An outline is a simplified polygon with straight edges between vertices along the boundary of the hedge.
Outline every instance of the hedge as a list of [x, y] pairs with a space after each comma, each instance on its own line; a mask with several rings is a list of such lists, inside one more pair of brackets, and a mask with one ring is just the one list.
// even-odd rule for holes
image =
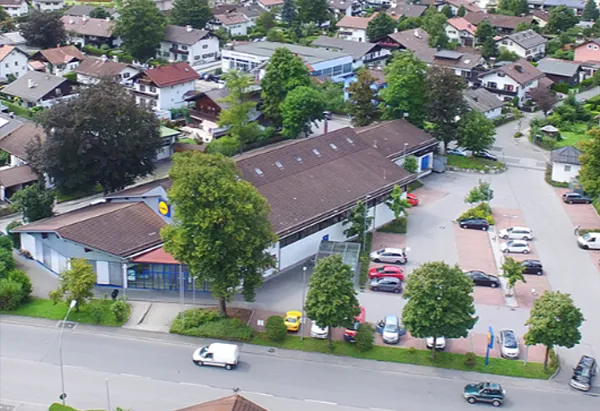
[[235, 318], [224, 318], [220, 316], [219, 312], [201, 309], [189, 309], [184, 312], [184, 321], [179, 315], [171, 324], [170, 333], [179, 334], [190, 336], [247, 342], [251, 340], [254, 332], [252, 328], [247, 325], [241, 323], [239, 319]]
[[401, 217], [401, 218], [393, 220], [381, 227], [377, 230], [378, 232], [391, 233], [402, 234], [406, 234], [407, 230], [407, 221], [406, 217]]
[[476, 206], [466, 211], [458, 217], [458, 221], [465, 219], [472, 218], [482, 218], [487, 220], [490, 225], [494, 225], [494, 220], [491, 208], [486, 202], [482, 202]]

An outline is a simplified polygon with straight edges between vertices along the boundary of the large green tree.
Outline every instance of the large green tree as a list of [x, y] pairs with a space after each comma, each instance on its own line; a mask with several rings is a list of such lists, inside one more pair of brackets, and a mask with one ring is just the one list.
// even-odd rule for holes
[[406, 51], [401, 53], [394, 54], [391, 61], [385, 66], [384, 71], [388, 87], [380, 91], [380, 96], [382, 100], [381, 108], [385, 119], [392, 119], [403, 118], [407, 115], [410, 122], [418, 127], [422, 127], [426, 118], [426, 103], [424, 91], [427, 73], [427, 65], [416, 57], [410, 52]]
[[281, 105], [290, 91], [302, 86], [310, 86], [311, 82], [308, 69], [301, 59], [286, 48], [281, 47], [275, 50], [266, 67], [265, 74], [261, 82], [263, 103], [262, 110], [264, 114], [276, 127], [282, 124], [281, 110]]
[[71, 259], [70, 262], [71, 267], [67, 270], [61, 273], [59, 277], [59, 288], [49, 293], [50, 298], [56, 303], [63, 300], [69, 305], [72, 300], [77, 300], [76, 311], [79, 311], [94, 295], [93, 290], [97, 277], [91, 265], [84, 258], [78, 259]]
[[324, 22], [329, 19], [329, 2], [326, 0], [296, 0], [296, 8], [298, 15], [299, 20], [303, 23], [315, 23], [319, 24]]
[[579, 21], [579, 19], [571, 8], [567, 8], [564, 4], [552, 9], [549, 14], [548, 24], [545, 27], [546, 32], [556, 34], [565, 32], [569, 29], [575, 26]]
[[359, 314], [359, 305], [356, 295], [354, 273], [350, 266], [344, 264], [340, 255], [335, 254], [318, 261], [311, 278], [305, 305], [307, 317], [315, 321], [317, 325], [322, 328], [328, 327], [328, 339], [330, 347], [332, 347], [332, 329], [338, 327], [347, 327], [351, 325], [354, 317]]
[[89, 17], [94, 18], [104, 19], [112, 17], [110, 13], [103, 7], [96, 7], [95, 9], [90, 12]]
[[407, 301], [402, 314], [403, 323], [412, 336], [420, 338], [433, 337], [432, 357], [435, 357], [436, 339], [440, 337], [451, 338], [457, 338], [466, 337], [477, 321], [473, 299], [473, 281], [457, 266], [450, 266], [443, 262], [428, 262], [415, 269], [407, 279], [404, 291], [404, 297]]
[[508, 15], [519, 16], [529, 13], [529, 6], [527, 0], [501, 0], [498, 5], [498, 11], [502, 14]]
[[583, 152], [579, 159], [581, 162], [581, 169], [579, 173], [579, 180], [586, 192], [591, 194], [598, 195], [600, 194], [600, 129], [596, 127], [588, 132], [589, 139], [580, 141], [580, 145]]
[[156, 6], [154, 0], [126, 0], [119, 9], [119, 18], [116, 23], [115, 34], [121, 37], [125, 49], [134, 57], [143, 63], [149, 59], [155, 57], [157, 49], [164, 38], [166, 25], [166, 17]]
[[61, 20], [61, 13], [57, 12], [43, 12], [33, 9], [26, 17], [25, 22], [21, 23], [19, 28], [21, 33], [26, 40], [28, 45], [43, 49], [56, 47], [66, 41], [66, 34], [63, 22]]
[[289, 25], [293, 23], [296, 19], [297, 18], [297, 14], [296, 5], [294, 0], [284, 0], [281, 16], [283, 21]]
[[397, 220], [403, 216], [407, 215], [407, 210], [412, 207], [409, 201], [403, 196], [403, 192], [401, 188], [396, 184], [390, 194], [390, 197], [386, 204], [388, 207], [394, 214], [395, 219]]
[[542, 295], [535, 300], [530, 316], [525, 325], [530, 326], [524, 337], [525, 343], [528, 345], [543, 344], [546, 348], [544, 367], [547, 368], [549, 350], [556, 346], [571, 348], [580, 342], [581, 338], [581, 333], [579, 329], [584, 319], [583, 315], [580, 309], [575, 306], [569, 294], [560, 293], [560, 292], [545, 291]]
[[448, 38], [445, 29], [447, 21], [447, 18], [445, 14], [436, 10], [435, 7], [429, 7], [421, 18], [422, 23], [421, 28], [429, 34], [429, 47], [435, 47], [448, 48]]
[[349, 238], [353, 238], [356, 237], [361, 238], [371, 225], [373, 221], [373, 217], [369, 216], [368, 215], [367, 205], [360, 199], [352, 210], [347, 220], [342, 224], [345, 226], [349, 226], [344, 230], [344, 234]]
[[394, 32], [396, 25], [396, 21], [391, 16], [386, 13], [378, 13], [373, 19], [369, 21], [366, 33], [369, 41], [374, 42]]
[[38, 138], [27, 147], [28, 160], [39, 176], [46, 172], [52, 178], [59, 189], [66, 193], [87, 190], [99, 183], [106, 193], [123, 188], [133, 183], [137, 177], [148, 175], [155, 170], [154, 159], [163, 142], [160, 133], [159, 122], [154, 113], [136, 104], [133, 95], [116, 82], [109, 80], [103, 80], [98, 84], [82, 89], [77, 97], [57, 104], [40, 114], [40, 120], [46, 135], [43, 141]]
[[490, 57], [494, 57], [498, 55], [498, 48], [496, 43], [494, 39], [496, 33], [494, 29], [488, 20], [484, 20], [478, 25], [476, 32], [476, 38], [477, 42], [481, 47], [482, 55], [486, 60]]
[[496, 130], [493, 121], [488, 119], [482, 112], [472, 110], [468, 112], [460, 119], [458, 133], [460, 145], [465, 148], [474, 152], [478, 152], [489, 148], [494, 143]]
[[235, 162], [221, 155], [212, 155], [195, 152], [175, 154], [174, 163], [169, 174], [173, 184], [168, 193], [170, 201], [174, 209], [173, 224], [162, 229], [161, 235], [165, 243], [164, 248], [175, 258], [187, 266], [191, 275], [197, 280], [209, 282], [214, 297], [218, 300], [221, 315], [227, 316], [226, 306], [241, 285], [246, 302], [255, 299], [256, 288], [262, 283], [264, 271], [274, 266], [274, 257], [266, 251], [277, 239], [271, 228], [268, 217], [269, 207], [265, 199], [252, 184], [242, 179]]
[[517, 281], [525, 283], [527, 282], [524, 276], [524, 268], [521, 262], [516, 260], [511, 257], [505, 257], [502, 266], [501, 266], [504, 278], [506, 278], [508, 285], [509, 292], [512, 294], [514, 291], [514, 287]]
[[181, 26], [189, 25], [198, 29], [204, 29], [207, 23], [213, 16], [208, 0], [175, 0], [170, 15], [171, 22], [176, 25]]
[[586, 21], [593, 21], [595, 22], [600, 16], [600, 12], [595, 1], [596, 0], [588, 0], [585, 5], [582, 16], [582, 19]]
[[378, 98], [377, 91], [373, 89], [375, 79], [366, 68], [361, 68], [356, 77], [356, 81], [350, 84], [348, 88], [349, 97], [348, 100], [348, 112], [352, 119], [352, 124], [355, 128], [369, 125], [378, 118], [379, 112], [377, 102]]
[[283, 124], [282, 134], [288, 138], [297, 138], [302, 132], [306, 138], [312, 131], [312, 125], [319, 120], [323, 120], [326, 103], [323, 93], [318, 89], [308, 86], [302, 86], [290, 91], [281, 105]]
[[16, 29], [16, 25], [15, 22], [12, 17], [8, 14], [4, 8], [0, 8], [0, 33], [12, 32]]
[[33, 222], [53, 215], [53, 209], [55, 198], [55, 196], [53, 192], [45, 190], [40, 184], [33, 184], [23, 189], [18, 191], [10, 198], [14, 209], [23, 214], [23, 220], [26, 222]]

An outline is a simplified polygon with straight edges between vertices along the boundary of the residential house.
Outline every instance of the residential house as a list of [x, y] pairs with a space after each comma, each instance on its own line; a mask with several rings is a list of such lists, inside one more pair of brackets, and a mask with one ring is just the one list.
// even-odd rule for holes
[[332, 14], [338, 19], [343, 16], [352, 16], [359, 15], [362, 11], [362, 4], [360, 0], [329, 0], [329, 9]]
[[476, 34], [477, 26], [472, 24], [463, 17], [455, 17], [447, 20], [445, 31], [447, 36], [450, 41], [454, 41], [464, 46], [474, 46], [476, 43]]
[[78, 17], [76, 16], [63, 16], [61, 19], [69, 38], [70, 43], [79, 45], [81, 47], [90, 44], [98, 47], [105, 44], [111, 47], [119, 47], [122, 43], [121, 39], [113, 36], [115, 22], [109, 18], [104, 19], [92, 18], [85, 16]]
[[9, 16], [14, 17], [22, 16], [27, 14], [29, 10], [29, 6], [27, 0], [0, 0], [0, 6], [3, 7], [6, 12]]
[[7, 82], [12, 77], [17, 78], [24, 74], [28, 71], [28, 65], [27, 63], [29, 56], [17, 47], [9, 45], [0, 45], [0, 81]]
[[248, 34], [248, 29], [254, 26], [255, 22], [250, 19], [236, 9], [222, 14], [214, 15], [209, 25], [212, 30], [216, 30], [220, 28], [224, 29], [232, 36], [244, 36]]
[[569, 182], [577, 177], [581, 169], [581, 162], [579, 159], [582, 153], [580, 150], [572, 146], [566, 146], [553, 150], [551, 153], [551, 159], [552, 167], [551, 180], [559, 182]]
[[[511, 101], [516, 97], [520, 105], [530, 98], [529, 91], [534, 88], [541, 86], [548, 85], [548, 80], [543, 73], [523, 58], [513, 63], [501, 66], [480, 75], [479, 79], [484, 87], [500, 99], [506, 101]], [[546, 80], [541, 82], [542, 78]]]
[[175, 411], [266, 411], [268, 410], [256, 404], [237, 394], [235, 394], [230, 396], [210, 401], [180, 409]]
[[236, 10], [241, 14], [245, 16], [251, 23], [255, 24], [258, 18], [265, 12], [263, 8], [257, 5], [252, 4], [248, 4], [243, 7], [237, 7]]
[[321, 35], [315, 40], [310, 45], [327, 50], [338, 51], [344, 54], [351, 54], [353, 59], [353, 69], [357, 69], [366, 64], [374, 63], [385, 59], [391, 55], [390, 50], [378, 44], [365, 42], [359, 42], [330, 37]]
[[[374, 82], [371, 85], [371, 89], [377, 92], [387, 87], [387, 82], [385, 76], [381, 67], [374, 69], [368, 69], [369, 73], [374, 78]], [[350, 96], [349, 90], [349, 86], [357, 80], [357, 74], [352, 74], [354, 75], [344, 78], [344, 100], [347, 101]], [[376, 104], [376, 102], [373, 103]]]
[[[348, 16], [344, 16], [336, 25], [338, 29], [337, 37], [341, 39], [360, 42], [367, 42], [368, 40], [366, 32], [369, 22], [373, 19], [376, 14], [374, 14], [370, 17]], [[378, 40], [377, 38], [372, 40]]]
[[582, 62], [591, 61], [600, 61], [600, 38], [596, 38], [585, 42], [575, 47], [574, 52], [574, 61]]
[[63, 9], [65, 5], [64, 0], [32, 0], [34, 8], [40, 11], [47, 12], [55, 11]]
[[499, 48], [504, 48], [516, 54], [520, 57], [529, 60], [536, 61], [544, 56], [546, 52], [546, 45], [548, 41], [545, 37], [539, 34], [533, 30], [529, 29], [524, 31], [513, 33], [504, 37], [496, 42]]
[[403, 17], [407, 18], [410, 17], [421, 17], [425, 12], [428, 7], [422, 4], [398, 3], [392, 3], [386, 11], [386, 13], [390, 15], [396, 19]]
[[86, 85], [97, 84], [101, 79], [110, 78], [124, 85], [130, 85], [134, 77], [141, 71], [132, 65], [119, 62], [116, 60], [111, 60], [104, 56], [99, 58], [90, 56], [85, 58], [81, 63], [74, 71], [77, 75], [77, 82]]
[[458, 10], [463, 6], [468, 13], [475, 13], [482, 12], [482, 8], [478, 4], [477, 0], [444, 0], [451, 9], [453, 15], [457, 16]]
[[132, 92], [135, 96], [137, 103], [157, 111], [164, 111], [184, 107], [186, 104], [184, 100], [186, 93], [195, 90], [195, 81], [201, 78], [199, 74], [186, 62], [179, 62], [171, 64], [157, 67], [146, 70], [134, 77]]
[[581, 64], [580, 65], [579, 82], [583, 81], [593, 76], [600, 68], [600, 61], [587, 61], [583, 62], [576, 62]]
[[475, 13], [470, 12], [463, 17], [473, 25], [478, 26], [482, 21], [487, 20], [498, 33], [499, 34], [512, 34], [519, 23], [533, 24], [533, 16], [510, 16], [495, 14], [490, 14], [481, 12]]
[[26, 47], [27, 40], [24, 38], [20, 32], [16, 31], [17, 32], [9, 32], [0, 34], [0, 45], [9, 45], [16, 46], [22, 49]]
[[167, 25], [164, 39], [160, 44], [160, 56], [173, 62], [178, 61], [185, 61], [194, 66], [205, 64], [217, 60], [220, 56], [219, 40], [216, 36], [205, 30], [194, 29], [190, 26], [180, 27], [182, 26]]
[[579, 74], [582, 63], [546, 57], [538, 62], [537, 69], [544, 73], [545, 75], [555, 83], [564, 83], [569, 85], [569, 87], [575, 86], [579, 81]]
[[[97, 8], [96, 6], [84, 5], [75, 5], [65, 11], [64, 15], [69, 16], [74, 16], [78, 17], [89, 16], [91, 12]], [[117, 10], [113, 8], [104, 8], [105, 11], [109, 13], [111, 17], [116, 18], [118, 14]]]
[[39, 62], [38, 67], [44, 67], [44, 70], [52, 74], [59, 76], [72, 72], [81, 62], [85, 57], [78, 48], [72, 45], [68, 45], [39, 51], [32, 56], [30, 60]]
[[528, 0], [528, 4], [530, 5], [530, 8], [538, 8], [545, 11], [549, 11], [557, 7], [561, 6], [565, 6], [573, 11], [576, 15], [581, 16], [585, 6], [586, 0]]
[[160, 129], [161, 137], [163, 140], [163, 144], [157, 153], [155, 160], [156, 161], [166, 160], [171, 158], [174, 153], [174, 146], [178, 138], [182, 133], [178, 130], [172, 129], [161, 125]]
[[284, 2], [284, 0], [257, 0], [257, 5], [267, 11], [270, 11], [277, 7], [282, 7]]
[[63, 100], [74, 97], [71, 81], [64, 77], [36, 71], [29, 71], [21, 76], [1, 90], [0, 93], [13, 99], [15, 98], [19, 99], [22, 106], [30, 108], [38, 106], [47, 108]]
[[469, 88], [463, 91], [463, 95], [467, 104], [471, 110], [477, 111], [485, 115], [488, 119], [492, 120], [501, 116], [502, 114], [502, 109], [506, 103], [500, 100], [493, 94], [484, 88], [480, 87], [475, 89]]
[[545, 27], [548, 23], [549, 19], [549, 12], [539, 9], [534, 9], [530, 11], [530, 13], [533, 18], [534, 22], [541, 28]]

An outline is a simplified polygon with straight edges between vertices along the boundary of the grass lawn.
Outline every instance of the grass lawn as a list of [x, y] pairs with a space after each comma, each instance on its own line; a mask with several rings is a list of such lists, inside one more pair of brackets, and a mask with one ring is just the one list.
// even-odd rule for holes
[[[45, 318], [53, 320], [62, 320], [67, 313], [68, 307], [66, 303], [61, 303], [54, 305], [52, 301], [48, 299], [40, 299], [34, 298], [29, 302], [24, 304], [15, 310], [7, 311], [0, 311], [0, 314], [16, 315], [32, 317]], [[113, 314], [110, 310], [112, 300], [94, 300], [104, 308], [104, 316], [101, 322], [96, 322], [89, 309], [89, 304], [83, 307], [80, 311], [72, 310], [67, 320], [81, 323], [98, 324], [108, 326], [120, 326], [129, 318], [130, 312], [130, 307], [125, 317], [125, 321], [117, 322]]]
[[557, 148], [561, 147], [570, 146], [577, 146], [578, 141], [589, 139], [589, 136], [586, 135], [587, 129], [586, 124], [582, 123], [576, 123], [573, 127], [573, 131], [561, 131], [560, 133], [563, 139], [557, 142], [556, 145]]
[[[78, 410], [72, 407], [60, 404], [61, 403], [54, 403], [49, 407], [49, 411], [78, 411]], [[98, 411], [103, 411], [101, 410], [95, 410]], [[93, 410], [88, 410], [91, 411], [95, 411]]]
[[[523, 361], [517, 361], [494, 358], [490, 358], [486, 367], [484, 357], [476, 357], [475, 365], [470, 367], [465, 364], [465, 355], [447, 352], [437, 352], [435, 362], [431, 358], [431, 351], [413, 350], [402, 348], [382, 346], [376, 346], [370, 351], [362, 353], [357, 350], [356, 346], [342, 341], [334, 341], [334, 355], [345, 356], [356, 358], [427, 366], [465, 371], [472, 371], [497, 375], [539, 379], [547, 379], [554, 373], [555, 369], [544, 371], [543, 364], [530, 362], [523, 366]], [[281, 348], [311, 352], [330, 353], [327, 341], [310, 338], [305, 338], [303, 342], [299, 337], [288, 335], [283, 343], [272, 343], [263, 333], [258, 333], [252, 340], [251, 344], [277, 347]]]
[[99, 184], [85, 191], [81, 191], [70, 193], [63, 193], [59, 190], [55, 190], [56, 197], [59, 204], [60, 203], [65, 202], [81, 198], [96, 194], [103, 192], [103, 188]]
[[198, 144], [194, 139], [190, 138], [179, 138], [177, 141], [177, 142], [185, 144], [194, 144], [194, 145]]
[[448, 166], [466, 170], [468, 169], [482, 171], [486, 171], [492, 169], [504, 169], [505, 167], [504, 163], [497, 161], [492, 161], [485, 159], [474, 157], [466, 157], [455, 155], [448, 155]]

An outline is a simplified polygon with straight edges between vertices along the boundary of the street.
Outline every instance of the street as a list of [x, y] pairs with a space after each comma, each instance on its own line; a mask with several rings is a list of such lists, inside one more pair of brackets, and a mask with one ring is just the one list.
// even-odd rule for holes
[[[236, 387], [245, 396], [270, 410], [314, 410], [319, 411], [353, 409], [388, 410], [440, 407], [449, 411], [471, 409], [461, 396], [463, 386], [471, 374], [396, 364], [389, 365], [350, 359], [346, 360], [317, 354], [306, 354], [299, 358], [287, 358], [286, 354], [249, 353], [259, 347], [242, 347], [241, 364], [235, 371], [213, 368], [198, 368], [189, 360], [194, 347], [186, 342], [148, 340], [131, 336], [110, 335], [110, 331], [98, 329], [103, 335], [95, 335], [76, 329], [65, 331], [64, 342], [65, 385], [69, 404], [84, 409], [107, 408], [106, 378], [109, 385], [110, 401], [113, 408], [117, 406], [132, 410], [171, 410], [231, 394]], [[60, 389], [60, 371], [58, 365], [58, 329], [2, 323], [0, 327], [0, 386], [1, 402], [7, 404], [24, 404], [17, 411], [42, 411], [50, 403], [58, 400]], [[598, 409], [599, 400], [552, 382], [493, 377], [489, 379], [502, 383], [507, 392], [506, 409], [529, 411], [536, 409], [561, 410], [568, 406], [584, 411]]]

